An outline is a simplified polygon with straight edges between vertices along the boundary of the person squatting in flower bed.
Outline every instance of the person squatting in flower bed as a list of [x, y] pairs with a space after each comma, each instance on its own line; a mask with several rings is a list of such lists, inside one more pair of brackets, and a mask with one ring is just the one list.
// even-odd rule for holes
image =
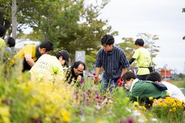
[[145, 81], [137, 79], [135, 74], [133, 72], [129, 71], [127, 72], [123, 75], [122, 80], [123, 80], [125, 84], [125, 88], [129, 91], [129, 97], [130, 101], [135, 102], [133, 101], [138, 101], [141, 105], [145, 105], [146, 107], [150, 107], [152, 104], [152, 102], [150, 98], [151, 96], [154, 99], [164, 98], [168, 95], [167, 94], [166, 90], [161, 90], [154, 85], [154, 84], [149, 81]]
[[49, 81], [60, 80], [64, 79], [64, 74], [63, 69], [68, 66], [69, 58], [70, 57], [68, 52], [66, 50], [62, 50], [55, 53], [54, 56], [47, 54], [42, 55], [37, 61], [34, 65], [29, 72], [31, 73], [31, 80], [34, 81]]
[[69, 83], [70, 84], [77, 84], [77, 86], [78, 86], [84, 82], [84, 77], [83, 72], [86, 68], [85, 62], [84, 64], [82, 61], [78, 61], [74, 62], [74, 64], [69, 68], [68, 69], [67, 74], [66, 72], [66, 77], [65, 82]]
[[175, 99], [179, 99], [177, 100], [181, 101], [185, 103], [185, 97], [181, 90], [176, 86], [168, 82], [162, 81], [161, 78], [160, 74], [156, 72], [153, 72], [149, 74], [146, 79], [157, 83], [161, 83], [165, 85], [167, 88], [167, 90], [166, 90], [169, 94], [169, 96]]
[[40, 57], [41, 56], [44, 54], [48, 54], [54, 49], [53, 44], [51, 41], [45, 41], [43, 42], [39, 45], [38, 46], [32, 45], [27, 45], [22, 48], [13, 58], [11, 61], [10, 65], [13, 66], [15, 63], [17, 59], [23, 59], [23, 66], [22, 70], [23, 72], [25, 71], [29, 71], [31, 68]]

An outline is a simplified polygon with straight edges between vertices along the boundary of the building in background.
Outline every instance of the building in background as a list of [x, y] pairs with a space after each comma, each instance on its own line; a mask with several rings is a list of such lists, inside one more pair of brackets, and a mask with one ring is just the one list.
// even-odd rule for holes
[[159, 72], [161, 76], [162, 80], [170, 82], [173, 80], [172, 71], [171, 69], [161, 68], [163, 69], [159, 69]]

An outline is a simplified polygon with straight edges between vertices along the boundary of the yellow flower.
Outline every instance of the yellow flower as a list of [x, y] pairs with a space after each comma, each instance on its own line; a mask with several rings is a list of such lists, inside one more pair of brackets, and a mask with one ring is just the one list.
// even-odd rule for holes
[[3, 116], [9, 117], [9, 107], [5, 106], [6, 107], [0, 107], [0, 115]]
[[157, 99], [154, 99], [153, 102], [157, 102]]
[[172, 107], [175, 107], [176, 105], [175, 101], [172, 105]]
[[134, 102], [133, 104], [135, 105], [139, 105], [139, 103], [135, 101]]
[[153, 114], [149, 113], [149, 115], [148, 113], [149, 117], [153, 117]]
[[145, 110], [146, 110], [146, 107], [144, 106], [141, 107]]
[[153, 97], [149, 97], [149, 100], [153, 100]]
[[126, 100], [130, 101], [129, 100], [131, 99], [127, 97], [126, 96]]
[[6, 107], [0, 107], [0, 115], [4, 123], [10, 123], [9, 116], [9, 107], [5, 106]]
[[138, 110], [138, 108], [137, 107], [133, 107], [133, 110]]
[[169, 109], [170, 112], [172, 112], [172, 109]]
[[175, 106], [173, 109], [174, 113], [176, 110]]
[[183, 106], [183, 105], [182, 101], [178, 101], [177, 103], [177, 107], [178, 105], [179, 107]]
[[69, 122], [70, 120], [70, 113], [67, 111], [62, 111], [62, 115], [64, 122]]
[[99, 120], [95, 123], [101, 123]]
[[160, 99], [158, 99], [159, 102], [163, 102], [162, 101], [161, 97]]
[[165, 94], [168, 96], [171, 94], [168, 92]]
[[165, 103], [163, 103], [163, 106], [166, 108], [168, 105]]

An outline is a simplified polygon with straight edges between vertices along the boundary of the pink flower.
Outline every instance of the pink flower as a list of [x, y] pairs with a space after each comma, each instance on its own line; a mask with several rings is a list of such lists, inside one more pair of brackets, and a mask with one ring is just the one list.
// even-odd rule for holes
[[80, 82], [81, 84], [84, 83], [84, 79], [82, 78]]
[[100, 95], [98, 94], [96, 94], [96, 98], [99, 99], [100, 97]]
[[96, 75], [94, 71], [93, 74], [94, 77]]

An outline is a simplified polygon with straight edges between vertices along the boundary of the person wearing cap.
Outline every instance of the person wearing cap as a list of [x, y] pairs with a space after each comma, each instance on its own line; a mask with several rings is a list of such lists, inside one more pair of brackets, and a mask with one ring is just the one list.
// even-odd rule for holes
[[35, 81], [39, 82], [44, 81], [54, 82], [56, 80], [60, 80], [64, 79], [64, 77], [63, 66], [67, 66], [68, 65], [66, 61], [69, 61], [69, 54], [66, 50], [62, 50], [55, 53], [54, 56], [47, 54], [42, 55], [34, 65], [29, 72], [30, 72], [31, 76], [31, 81]]
[[103, 67], [104, 71], [102, 79], [102, 86], [101, 91], [105, 91], [104, 92], [108, 89], [107, 88], [115, 86], [115, 83], [118, 83], [118, 79], [120, 82], [122, 75], [126, 72], [128, 67], [129, 67], [129, 64], [124, 52], [123, 51], [122, 49], [114, 45], [114, 37], [110, 35], [104, 35], [101, 39], [102, 47], [104, 47], [100, 49], [97, 55], [96, 61], [95, 76], [94, 83], [96, 83], [100, 80], [98, 78], [100, 71], [101, 67]]
[[139, 68], [137, 74], [138, 79], [142, 80], [146, 80], [146, 78], [150, 73], [149, 67], [151, 63], [151, 57], [149, 51], [145, 48], [144, 47], [144, 43], [143, 39], [136, 39], [135, 44], [136, 49], [134, 54], [130, 60], [129, 59], [129, 64], [132, 64], [136, 59], [137, 63], [137, 64]]
[[152, 104], [152, 100], [150, 98], [154, 99], [163, 98], [167, 96], [167, 94], [166, 90], [162, 90], [158, 89], [155, 85], [150, 82], [145, 81], [141, 80], [139, 80], [133, 72], [127, 71], [129, 72], [127, 72], [123, 75], [122, 79], [125, 84], [125, 88], [129, 91], [129, 97], [130, 101], [135, 102], [133, 101], [137, 101], [141, 104]]
[[69, 51], [63, 50], [60, 51], [55, 53], [54, 55], [58, 58], [61, 63], [62, 66], [65, 67], [69, 67], [69, 60], [70, 56], [68, 52]]
[[159, 73], [157, 72], [153, 72], [149, 74], [146, 79], [157, 83], [161, 83], [165, 85], [167, 88], [167, 92], [168, 92], [170, 97], [177, 99], [184, 102], [185, 104], [185, 97], [181, 90], [176, 86], [168, 82], [162, 81], [161, 82], [161, 77]]
[[68, 70], [66, 74], [66, 80], [65, 81], [70, 84], [73, 83], [77, 83], [78, 81], [78, 85], [80, 83], [83, 83], [83, 79], [84, 81], [83, 77], [83, 75], [84, 77], [83, 72], [86, 68], [85, 62], [84, 64], [82, 61], [77, 61], [75, 62], [74, 63]]
[[43, 42], [39, 45], [38, 46], [32, 45], [27, 45], [22, 48], [13, 58], [11, 61], [10, 65], [12, 65], [10, 66], [14, 65], [16, 60], [19, 59], [23, 60], [23, 65], [22, 72], [30, 70], [31, 68], [39, 58], [40, 56], [44, 54], [48, 54], [54, 49], [53, 44], [51, 41], [46, 41], [44, 42]]

